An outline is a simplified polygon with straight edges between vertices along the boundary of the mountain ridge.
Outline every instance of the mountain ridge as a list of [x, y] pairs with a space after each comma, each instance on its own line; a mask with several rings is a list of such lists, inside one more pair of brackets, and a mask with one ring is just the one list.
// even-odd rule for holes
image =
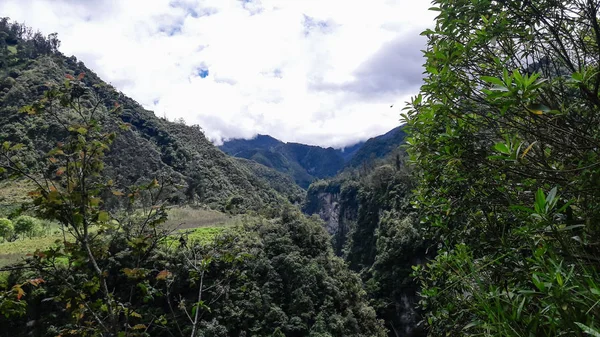
[[268, 135], [259, 134], [249, 139], [236, 138], [225, 141], [219, 148], [224, 152], [232, 156], [246, 159], [256, 162], [292, 177], [299, 186], [306, 189], [314, 180], [330, 178], [347, 168], [354, 168], [366, 163], [386, 156], [403, 143], [405, 136], [402, 126], [398, 126], [384, 134], [338, 149], [331, 147], [323, 147], [293, 142], [285, 142]]

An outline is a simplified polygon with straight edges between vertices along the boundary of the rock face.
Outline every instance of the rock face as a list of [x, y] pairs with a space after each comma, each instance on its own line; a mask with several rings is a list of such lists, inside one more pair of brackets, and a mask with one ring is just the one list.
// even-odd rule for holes
[[333, 194], [325, 192], [320, 192], [317, 197], [321, 206], [318, 212], [319, 217], [325, 222], [325, 227], [330, 235], [335, 236], [339, 229], [339, 211], [340, 207], [339, 200], [339, 194]]
[[332, 238], [332, 243], [336, 254], [341, 256], [350, 232], [356, 225], [358, 209], [358, 200], [357, 200], [359, 185], [353, 182], [345, 182], [333, 180], [331, 181], [320, 181], [311, 185], [308, 191], [303, 210], [307, 214], [311, 215], [316, 214], [325, 222], [325, 227]]

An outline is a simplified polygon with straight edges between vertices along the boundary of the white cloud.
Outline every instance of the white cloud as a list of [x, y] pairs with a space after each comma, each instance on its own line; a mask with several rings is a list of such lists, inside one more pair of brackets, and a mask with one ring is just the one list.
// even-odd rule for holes
[[[345, 0], [87, 0], [1, 0], [0, 13], [47, 33], [58, 32], [63, 54], [76, 56], [101, 77], [160, 116], [164, 114], [170, 119], [183, 117], [188, 124], [200, 124], [210, 139], [250, 137], [258, 133], [271, 135], [282, 140], [329, 146], [342, 146], [380, 134], [398, 125], [399, 109], [408, 98], [418, 91], [422, 60], [419, 50], [425, 45], [418, 33], [433, 23], [433, 13], [427, 11], [429, 1], [391, 0], [351, 1]], [[208, 70], [208, 77], [201, 77], [200, 70]]]

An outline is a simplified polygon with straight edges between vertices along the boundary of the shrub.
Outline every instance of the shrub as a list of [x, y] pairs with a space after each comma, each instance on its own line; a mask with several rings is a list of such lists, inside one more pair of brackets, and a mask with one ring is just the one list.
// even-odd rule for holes
[[11, 240], [14, 235], [14, 227], [12, 221], [8, 219], [4, 218], [0, 218], [0, 237], [7, 241], [11, 241]]
[[41, 226], [39, 220], [33, 217], [24, 215], [17, 217], [14, 221], [14, 227], [15, 233], [22, 236], [26, 235], [30, 238], [34, 236], [39, 231]]

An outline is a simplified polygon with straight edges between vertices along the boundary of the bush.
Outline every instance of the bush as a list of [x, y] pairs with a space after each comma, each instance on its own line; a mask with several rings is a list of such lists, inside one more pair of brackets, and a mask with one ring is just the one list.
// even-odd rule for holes
[[0, 218], [0, 237], [7, 241], [11, 241], [14, 235], [14, 227], [12, 221], [8, 219], [4, 218]]
[[24, 215], [17, 217], [14, 221], [14, 227], [15, 233], [22, 236], [26, 235], [31, 239], [36, 233], [40, 231], [41, 226], [39, 220], [33, 217]]

